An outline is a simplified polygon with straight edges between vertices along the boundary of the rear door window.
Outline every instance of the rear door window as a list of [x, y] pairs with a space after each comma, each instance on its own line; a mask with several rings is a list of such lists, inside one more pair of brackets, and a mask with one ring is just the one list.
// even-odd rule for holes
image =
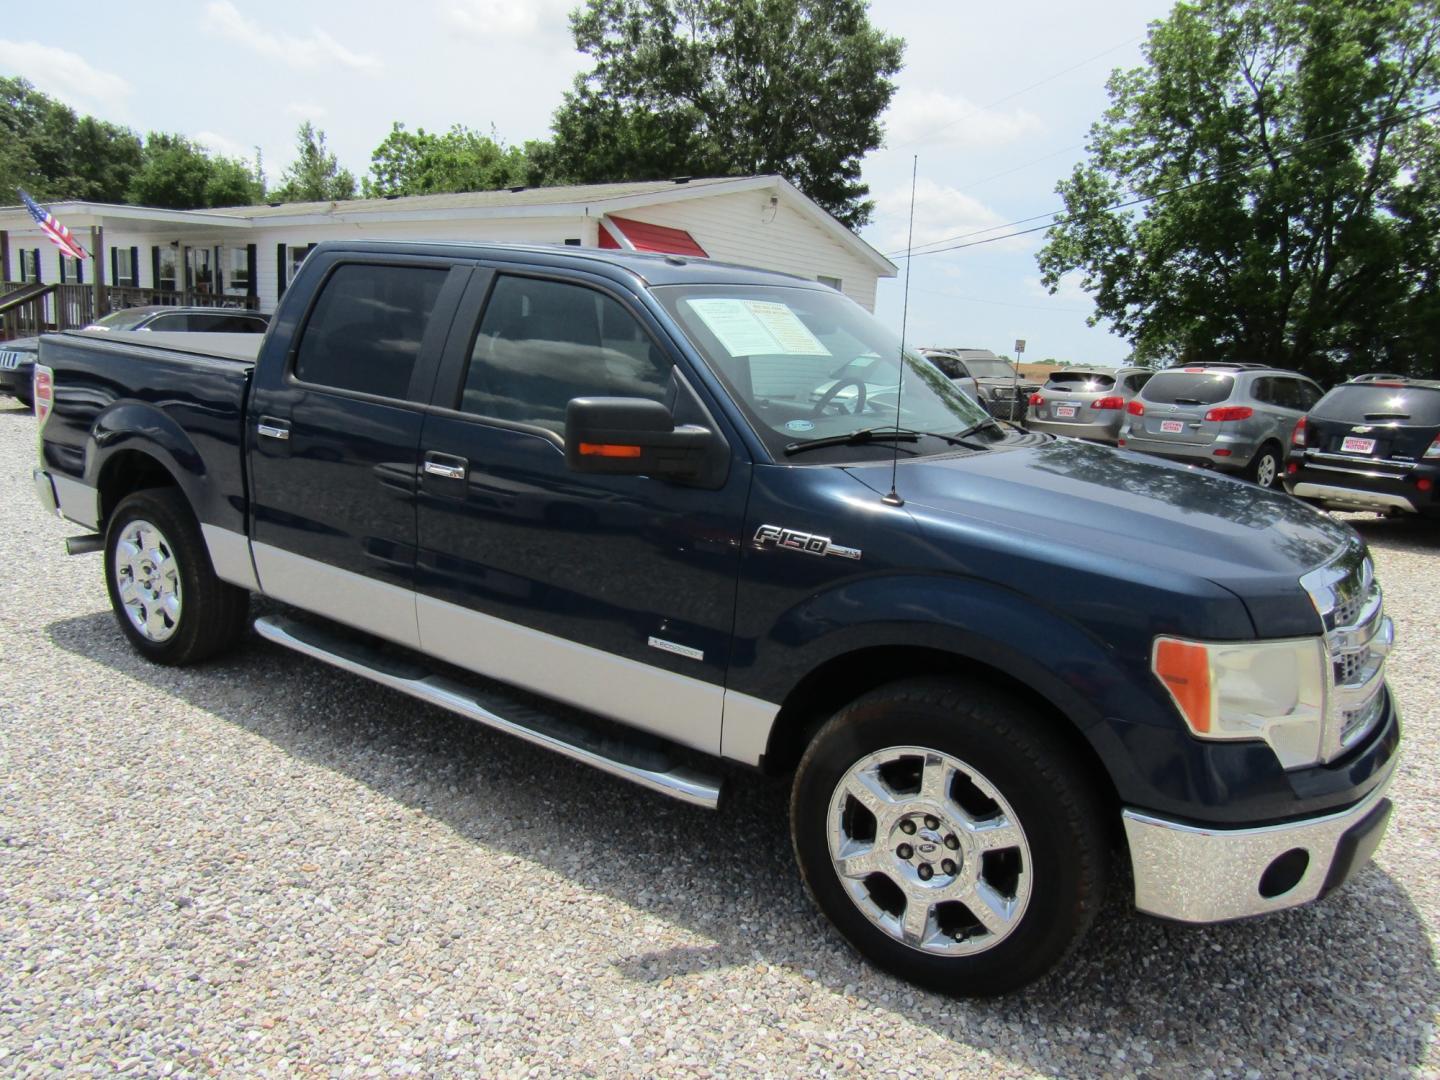
[[1234, 376], [1227, 374], [1177, 372], [1161, 372], [1154, 375], [1145, 386], [1143, 395], [1146, 401], [1159, 404], [1180, 404], [1203, 405], [1213, 404], [1229, 399], [1234, 386]]
[[393, 399], [406, 399], [424, 335], [448, 271], [440, 268], [345, 263], [338, 266], [328, 277], [303, 331], [294, 367], [294, 377], [303, 382]]
[[191, 330], [190, 316], [177, 314], [175, 315], [163, 315], [155, 318], [145, 325], [144, 329], [154, 332], [181, 332]]
[[497, 279], [480, 321], [461, 396], [460, 409], [484, 417], [539, 427], [563, 436], [567, 405], [572, 398], [594, 396], [641, 397], [662, 402], [667, 394], [672, 362], [629, 311], [614, 297], [582, 285], [546, 279], [502, 275]]

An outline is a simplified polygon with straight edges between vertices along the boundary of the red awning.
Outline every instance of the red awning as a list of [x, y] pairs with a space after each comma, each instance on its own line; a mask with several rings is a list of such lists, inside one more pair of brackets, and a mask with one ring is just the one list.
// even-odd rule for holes
[[599, 247], [613, 249], [631, 249], [642, 252], [703, 257], [709, 256], [687, 231], [614, 216], [607, 216], [602, 219], [599, 231]]

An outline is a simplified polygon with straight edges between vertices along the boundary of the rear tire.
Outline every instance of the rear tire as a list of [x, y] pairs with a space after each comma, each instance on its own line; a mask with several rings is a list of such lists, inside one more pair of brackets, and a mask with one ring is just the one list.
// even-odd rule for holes
[[176, 666], [200, 662], [234, 647], [244, 632], [249, 603], [249, 592], [221, 581], [215, 574], [195, 517], [181, 492], [171, 487], [139, 491], [123, 499], [112, 515], [107, 528], [104, 552], [107, 589], [118, 624], [136, 651], [153, 662]]
[[1100, 801], [1065, 742], [1029, 704], [996, 688], [928, 679], [900, 682], [869, 693], [839, 712], [816, 735], [798, 767], [791, 798], [792, 838], [804, 882], [817, 904], [851, 945], [873, 964], [895, 975], [938, 992], [972, 997], [1010, 993], [1045, 974], [1076, 948], [1104, 898], [1108, 856]]
[[1273, 443], [1266, 443], [1257, 452], [1249, 467], [1248, 478], [1258, 486], [1269, 489], [1277, 488], [1281, 484], [1283, 455], [1279, 447]]

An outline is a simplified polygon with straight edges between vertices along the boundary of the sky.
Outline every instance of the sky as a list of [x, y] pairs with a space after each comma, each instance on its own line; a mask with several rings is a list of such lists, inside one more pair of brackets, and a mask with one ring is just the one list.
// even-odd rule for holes
[[[321, 128], [343, 164], [361, 177], [393, 121], [437, 131], [459, 123], [514, 144], [548, 136], [551, 114], [587, 58], [574, 50], [566, 15], [578, 0], [411, 0], [403, 6], [366, 0], [198, 0], [172, 4], [74, 2], [51, 20], [14, 20], [0, 34], [0, 74], [19, 75], [83, 112], [137, 129], [185, 133], [215, 151], [253, 159], [258, 148], [272, 184], [294, 155], [294, 129], [307, 118]], [[1054, 212], [1062, 206], [1053, 188], [1083, 157], [1087, 131], [1106, 106], [1105, 82], [1112, 70], [1137, 65], [1148, 23], [1167, 15], [1171, 0], [1111, 0], [1098, 4], [1032, 0], [982, 4], [957, 0], [872, 0], [871, 22], [908, 42], [897, 92], [884, 118], [885, 145], [865, 158], [863, 176], [878, 206], [862, 237], [892, 258], [905, 249], [913, 168], [917, 170], [913, 237], [917, 247], [957, 236], [974, 240], [1004, 234], [994, 227]], [[1131, 348], [1104, 325], [1086, 325], [1093, 306], [1077, 280], [1066, 280], [1052, 297], [1043, 286], [1035, 260], [1042, 232], [912, 259], [907, 312], [904, 259], [899, 278], [881, 282], [876, 314], [916, 345], [972, 346], [1010, 354], [1016, 339], [1026, 339], [1025, 359], [1113, 365], [1123, 362]]]

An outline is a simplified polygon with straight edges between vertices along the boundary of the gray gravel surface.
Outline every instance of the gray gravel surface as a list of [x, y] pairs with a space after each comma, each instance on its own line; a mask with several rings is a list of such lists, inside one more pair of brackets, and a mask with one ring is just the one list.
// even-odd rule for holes
[[1118, 884], [1089, 941], [1062, 971], [1029, 991], [995, 1003], [954, 1002], [869, 970], [833, 934], [804, 896], [788, 847], [784, 785], [733, 772], [731, 803], [717, 815], [685, 807], [255, 640], [226, 661], [181, 671], [149, 666], [127, 649], [106, 606], [98, 556], [65, 558], [58, 541], [77, 529], [41, 514], [29, 483], [36, 429], [29, 414], [0, 405], [0, 985], [0, 1074], [612, 1076], [616, 1075], [1135, 1076], [1440, 1075], [1435, 948], [1440, 917], [1440, 739], [1436, 673], [1440, 530], [1357, 516], [1374, 549], [1400, 635], [1390, 672], [1409, 725], [1392, 829], [1376, 860], [1347, 890], [1310, 909], [1216, 929], [1170, 926], [1132, 914]]

